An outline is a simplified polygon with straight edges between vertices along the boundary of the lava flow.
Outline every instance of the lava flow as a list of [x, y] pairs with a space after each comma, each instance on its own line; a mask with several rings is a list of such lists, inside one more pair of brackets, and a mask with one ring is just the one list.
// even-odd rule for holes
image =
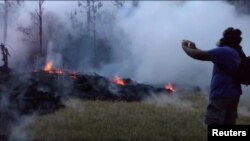
[[52, 70], [53, 63], [54, 62], [50, 61], [45, 65], [44, 70], [44, 71], [48, 72]]
[[170, 83], [169, 83], [164, 87], [170, 92], [175, 92], [175, 90], [174, 86]]
[[53, 68], [53, 62], [51, 61], [49, 61], [45, 66], [43, 70], [47, 73], [52, 74], [62, 75], [66, 75], [70, 76], [73, 80], [77, 80], [79, 76], [79, 74], [75, 71], [69, 71], [59, 68]]
[[63, 74], [65, 73], [64, 70], [60, 69], [61, 68], [53, 69], [53, 63], [54, 62], [50, 61], [45, 65], [44, 70], [45, 72], [50, 73]]
[[119, 85], [124, 86], [126, 85], [125, 81], [120, 77], [116, 75], [113, 81], [115, 83]]

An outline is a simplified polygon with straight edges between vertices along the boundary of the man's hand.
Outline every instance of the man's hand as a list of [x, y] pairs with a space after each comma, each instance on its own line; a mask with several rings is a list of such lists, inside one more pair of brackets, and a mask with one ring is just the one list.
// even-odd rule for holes
[[191, 41], [187, 40], [183, 40], [182, 43], [182, 47], [185, 48], [197, 49], [195, 43]]
[[185, 51], [187, 55], [195, 59], [206, 61], [211, 61], [211, 59], [207, 52], [205, 51], [203, 51], [197, 48], [196, 47], [195, 43], [191, 41], [187, 40], [183, 40], [182, 43], [182, 47], [184, 51]]

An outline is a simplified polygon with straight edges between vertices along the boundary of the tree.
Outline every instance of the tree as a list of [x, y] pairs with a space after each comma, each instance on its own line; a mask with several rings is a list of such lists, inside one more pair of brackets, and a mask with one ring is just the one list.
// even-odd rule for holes
[[[98, 54], [99, 50], [102, 50], [101, 45], [104, 41], [97, 41], [101, 38], [96, 36], [98, 36], [97, 25], [98, 24], [100, 24], [101, 20], [100, 17], [104, 17], [104, 16], [108, 17], [107, 14], [109, 13], [102, 11], [101, 10], [105, 2], [100, 0], [89, 0], [83, 1], [85, 0], [79, 0], [78, 3], [78, 7], [83, 8], [83, 11], [81, 8], [80, 12], [81, 10], [84, 14], [84, 18], [86, 18], [87, 19], [83, 21], [86, 21], [87, 36], [91, 38], [91, 40], [92, 44], [90, 46], [92, 47], [93, 53], [92, 51], [92, 56], [93, 66], [100, 66], [97, 64], [100, 64], [100, 59], [98, 59], [100, 54]], [[120, 7], [122, 7], [125, 1], [126, 0], [112, 0], [111, 3], [115, 6], [119, 8]], [[112, 16], [110, 15], [109, 15], [110, 17]], [[97, 23], [98, 21], [99, 23]], [[98, 39], [96, 38], [100, 38]]]
[[81, 4], [81, 1], [79, 1], [79, 6], [83, 6], [86, 9], [87, 17], [87, 30], [89, 34], [93, 36], [93, 47], [95, 47], [96, 41], [96, 15], [98, 11], [103, 5], [104, 4], [100, 1], [96, 0], [88, 0], [85, 2], [87, 2], [86, 6], [84, 6]]
[[39, 8], [38, 12], [36, 9], [36, 13], [38, 18], [39, 24], [38, 23], [39, 31], [39, 48], [40, 56], [42, 56], [42, 52], [43, 38], [43, 31], [42, 33], [43, 29], [43, 10], [44, 10], [43, 6], [44, 0], [39, 0], [38, 3]]
[[7, 37], [7, 31], [8, 25], [7, 27], [8, 23], [8, 13], [9, 1], [8, 0], [4, 0], [4, 25], [3, 38], [3, 42], [6, 43]]
[[[43, 5], [45, 0], [38, 0], [38, 9], [35, 9], [35, 12], [31, 12], [31, 14], [30, 12], [31, 18], [36, 26], [37, 29], [38, 27], [39, 43], [39, 55], [42, 56], [43, 54], [43, 15], [44, 9]], [[35, 30], [33, 29], [30, 28], [36, 28], [34, 27], [27, 27], [29, 28], [21, 27], [21, 25], [18, 29], [27, 36], [33, 36], [31, 30]]]
[[114, 0], [112, 1], [115, 6], [118, 7], [122, 7], [124, 5], [125, 1], [126, 0]]
[[96, 58], [97, 55], [95, 51], [96, 49], [96, 16], [98, 12], [98, 11], [103, 5], [102, 1], [96, 0], [87, 0], [84, 6], [83, 1], [78, 1], [78, 7], [83, 6], [84, 9], [86, 9], [87, 19], [87, 31], [90, 36], [92, 36], [92, 46], [94, 51], [93, 54], [94, 64], [96, 64], [97, 63]]
[[[8, 0], [4, 0], [4, 23], [3, 38], [3, 42], [6, 43], [7, 41], [8, 27], [8, 23], [9, 11], [9, 7], [13, 5], [14, 5], [13, 1]], [[16, 3], [19, 4], [20, 4], [21, 0], [17, 0]]]
[[29, 62], [30, 66], [35, 65], [36, 66], [31, 66], [38, 68], [44, 65], [48, 49], [49, 42], [54, 42], [52, 43], [56, 45], [54, 46], [61, 47], [65, 45], [61, 44], [68, 38], [65, 37], [66, 31], [65, 24], [61, 22], [60, 17], [56, 16], [53, 12], [47, 11], [43, 13], [42, 28], [42, 46], [43, 44], [42, 52], [42, 56], [40, 56], [40, 34], [39, 36], [40, 28], [38, 27], [39, 23], [39, 19], [36, 13], [34, 12], [30, 13], [30, 17], [31, 19], [29, 24], [21, 25], [19, 25], [18, 30], [22, 35], [21, 38], [26, 48], [27, 46], [27, 59]]
[[[83, 8], [86, 9], [87, 20], [86, 24], [87, 22], [87, 30], [93, 37], [93, 47], [95, 47], [96, 41], [96, 17], [98, 13], [98, 9], [99, 11], [103, 5], [103, 2], [100, 0], [89, 0], [85, 1], [86, 3], [84, 4], [82, 0], [79, 0], [78, 2], [78, 6]], [[122, 7], [125, 1], [126, 0], [113, 0], [112, 2], [115, 6], [120, 7]]]

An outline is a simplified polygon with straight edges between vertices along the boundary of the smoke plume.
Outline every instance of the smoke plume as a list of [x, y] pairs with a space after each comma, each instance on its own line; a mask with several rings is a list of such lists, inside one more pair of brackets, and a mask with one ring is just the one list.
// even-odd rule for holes
[[[101, 60], [107, 59], [103, 64], [96, 68], [91, 68], [90, 54], [95, 50], [89, 49], [91, 42], [85, 41], [74, 41], [75, 37], [85, 33], [83, 29], [81, 33], [72, 27], [69, 18], [69, 14], [76, 12], [76, 18], [84, 24], [86, 24], [86, 15], [80, 13], [76, 1], [70, 2], [57, 1], [51, 2], [46, 1], [44, 5], [44, 11], [53, 13], [59, 20], [53, 22], [60, 22], [64, 24], [54, 36], [45, 46], [47, 52], [51, 52], [51, 47], [58, 48], [57, 54], [63, 62], [61, 58], [66, 58], [68, 66], [81, 72], [93, 71], [112, 78], [115, 74], [119, 74], [125, 77], [130, 77], [138, 81], [154, 84], [160, 84], [170, 82], [181, 84], [199, 86], [205, 88], [209, 86], [212, 67], [212, 62], [203, 62], [190, 59], [182, 50], [180, 42], [184, 39], [188, 39], [194, 41], [199, 49], [208, 50], [216, 47], [216, 43], [222, 35], [223, 30], [230, 26], [238, 28], [243, 31], [243, 40], [242, 44], [247, 55], [250, 53], [248, 36], [250, 35], [249, 22], [249, 15], [239, 14], [234, 6], [224, 1], [140, 1], [136, 8], [128, 1], [120, 8], [113, 6], [111, 2], [103, 2], [103, 6], [99, 12], [99, 15], [106, 14], [101, 21], [103, 23], [96, 23], [97, 36], [102, 39], [105, 39], [107, 45], [112, 49], [106, 52], [113, 52], [111, 53], [99, 52], [98, 56], [104, 55], [109, 56]], [[9, 31], [13, 36], [9, 37], [8, 42], [16, 53], [15, 57], [11, 57], [12, 67], [24, 60], [28, 49], [19, 39], [21, 35], [15, 29], [21, 24], [25, 25], [30, 24], [29, 13], [38, 7], [35, 2], [25, 2], [24, 6], [20, 7], [16, 24], [12, 24], [9, 28]], [[70, 32], [73, 39], [70, 40], [66, 31]], [[63, 11], [58, 5], [64, 6]], [[18, 33], [14, 35], [13, 31]], [[105, 23], [105, 19], [109, 21]]]
[[216, 48], [216, 43], [222, 35], [223, 30], [230, 26], [238, 28], [243, 31], [243, 46], [246, 54], [250, 54], [250, 49], [248, 48], [249, 42], [248, 38], [250, 33], [250, 30], [247, 25], [248, 25], [250, 21], [248, 15], [239, 15], [236, 11], [234, 6], [222, 1], [190, 1], [186, 2], [182, 1], [170, 1], [164, 2], [160, 1], [156, 2], [150, 1], [140, 2], [139, 7], [135, 10], [132, 13], [125, 8], [119, 14], [118, 26], [122, 29], [128, 37], [130, 42], [127, 46], [133, 55], [132, 61], [136, 63], [135, 67], [134, 78], [143, 81], [151, 83], [162, 83], [169, 81], [180, 83], [205, 86], [209, 84], [212, 70], [212, 63], [192, 60], [182, 51], [181, 42], [184, 39], [188, 39], [194, 41], [199, 49], [206, 50]]

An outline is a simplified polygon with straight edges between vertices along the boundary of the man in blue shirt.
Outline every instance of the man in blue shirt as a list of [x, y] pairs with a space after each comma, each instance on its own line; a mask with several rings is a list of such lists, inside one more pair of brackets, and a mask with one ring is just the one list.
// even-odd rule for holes
[[235, 29], [230, 27], [223, 32], [223, 36], [220, 40], [218, 44], [218, 48], [213, 49], [208, 51], [204, 51], [197, 48], [196, 47], [195, 43], [192, 42], [185, 39], [182, 43], [182, 47], [186, 54], [195, 59], [206, 61], [210, 61], [214, 64], [211, 83], [210, 90], [209, 102], [206, 113], [205, 118], [205, 122], [207, 125], [230, 124], [235, 124], [237, 117], [237, 109], [240, 97], [241, 93], [242, 95], [241, 84], [236, 81], [235, 76], [241, 62], [242, 58], [246, 57], [240, 45], [241, 40], [242, 40], [241, 36], [241, 32], [239, 29]]

